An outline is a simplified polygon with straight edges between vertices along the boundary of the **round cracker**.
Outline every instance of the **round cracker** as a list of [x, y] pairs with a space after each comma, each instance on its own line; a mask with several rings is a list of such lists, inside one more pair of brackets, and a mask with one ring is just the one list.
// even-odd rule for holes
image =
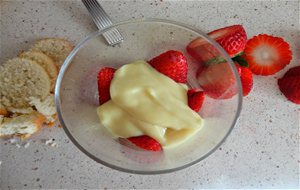
[[56, 80], [58, 73], [57, 66], [56, 66], [54, 61], [50, 57], [45, 54], [41, 52], [35, 51], [27, 51], [29, 52], [24, 52], [19, 55], [19, 57], [24, 58], [30, 59], [37, 62], [39, 64], [45, 69], [49, 76], [51, 81], [51, 90], [53, 93], [53, 91], [55, 87]]
[[68, 41], [64, 39], [56, 38], [45, 38], [47, 39], [42, 39], [37, 41], [30, 49], [30, 51], [39, 51], [47, 55], [53, 59], [58, 67], [61, 67], [64, 62], [66, 58], [70, 53], [73, 49], [74, 46]]
[[15, 58], [10, 60], [9, 60], [0, 66], [0, 102], [6, 107], [22, 108], [26, 108], [30, 107], [30, 97], [34, 97], [39, 98], [42, 100], [47, 97], [50, 92], [50, 86], [51, 84], [49, 76], [43, 67], [34, 61], [29, 59], [21, 58]]

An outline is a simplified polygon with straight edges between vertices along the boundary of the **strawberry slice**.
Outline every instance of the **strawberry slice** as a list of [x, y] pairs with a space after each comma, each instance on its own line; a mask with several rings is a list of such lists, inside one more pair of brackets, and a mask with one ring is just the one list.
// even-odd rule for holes
[[162, 150], [162, 148], [159, 142], [158, 142], [154, 139], [148, 136], [144, 135], [141, 136], [133, 137], [128, 138], [128, 140], [137, 146], [143, 149], [150, 151], [158, 151]]
[[173, 50], [172, 50], [165, 52], [150, 60], [149, 63], [151, 66], [161, 73], [167, 76], [172, 79], [176, 82], [181, 83], [186, 83], [187, 81], [187, 70], [188, 68], [187, 61], [185, 57], [181, 52]]
[[285, 95], [287, 99], [296, 104], [300, 104], [300, 66], [298, 66], [293, 68], [292, 68], [286, 72], [286, 73], [282, 78], [278, 79], [278, 83], [280, 91]]
[[[197, 75], [197, 79], [200, 85], [206, 94], [212, 98], [219, 99], [227, 99], [232, 97], [233, 96], [237, 93], [236, 84], [236, 80], [234, 75], [227, 62], [223, 63], [215, 63], [203, 68]], [[241, 68], [237, 67], [239, 73], [241, 73]]]
[[[244, 50], [247, 40], [247, 35], [242, 25], [231, 25], [233, 26], [228, 26], [208, 33], [208, 37], [209, 36], [219, 43], [229, 55], [231, 57], [233, 57], [239, 54]], [[223, 56], [220, 53], [214, 46], [209, 43], [204, 39], [200, 37], [198, 37], [189, 43], [187, 47], [187, 51], [192, 57], [201, 62], [207, 62], [213, 59], [220, 59], [224, 60]]]
[[244, 51], [245, 53], [245, 57], [249, 65], [249, 67], [254, 74], [261, 75], [271, 75], [276, 73], [281, 70], [287, 65], [289, 64], [292, 58], [292, 53], [289, 44], [279, 37], [275, 37], [270, 35], [264, 34], [260, 34], [251, 38], [247, 43]]
[[203, 91], [198, 91], [195, 89], [189, 89], [187, 93], [188, 95], [188, 104], [191, 109], [197, 112], [201, 109], [202, 105], [203, 104], [205, 95]]
[[97, 80], [98, 78], [98, 86], [99, 100], [100, 106], [111, 99], [110, 94], [110, 87], [111, 81], [113, 78], [114, 74], [116, 70], [117, 69], [106, 67], [104, 68], [102, 68], [98, 73]]

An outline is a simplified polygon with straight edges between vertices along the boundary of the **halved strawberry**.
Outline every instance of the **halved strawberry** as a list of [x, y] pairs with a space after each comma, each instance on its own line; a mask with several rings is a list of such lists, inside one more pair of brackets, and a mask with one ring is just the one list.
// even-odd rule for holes
[[286, 73], [282, 78], [278, 79], [278, 83], [280, 91], [287, 97], [287, 99], [291, 101], [296, 104], [300, 104], [300, 66], [299, 66], [292, 68], [288, 71]]
[[[231, 57], [233, 57], [239, 54], [244, 50], [247, 40], [247, 36], [245, 31], [242, 25], [234, 25], [226, 27], [225, 27], [208, 33], [208, 37], [209, 36], [218, 42], [225, 50], [229, 55]], [[187, 47], [187, 51], [192, 57], [201, 62], [207, 62], [218, 57], [223, 58], [223, 57], [217, 49], [212, 45], [202, 38], [198, 37], [189, 43]]]
[[165, 52], [150, 60], [149, 63], [154, 68], [161, 73], [169, 77], [175, 81], [175, 82], [182, 83], [186, 83], [187, 81], [187, 71], [188, 67], [186, 58], [185, 57], [181, 52], [173, 50], [172, 50]]
[[154, 139], [148, 136], [144, 135], [141, 136], [133, 137], [128, 138], [128, 140], [137, 146], [143, 149], [150, 151], [158, 151], [162, 150], [162, 148], [159, 142], [158, 142]]
[[264, 34], [260, 34], [251, 38], [247, 43], [244, 51], [245, 53], [245, 57], [249, 65], [250, 70], [255, 74], [260, 75], [270, 75], [274, 74], [282, 69], [289, 64], [292, 58], [292, 53], [289, 44], [279, 37], [275, 37], [270, 35]]
[[99, 80], [97, 81], [98, 85], [99, 101], [100, 105], [101, 105], [110, 100], [110, 87], [111, 81], [113, 78], [114, 74], [116, 70], [117, 69], [106, 67], [104, 68], [102, 68], [98, 73], [97, 79]]
[[231, 25], [233, 26], [228, 26], [217, 30], [211, 31], [213, 32], [208, 33], [209, 36], [217, 41], [225, 50], [229, 55], [231, 57], [233, 57], [240, 53], [244, 50], [247, 40], [247, 35], [242, 25]]
[[[211, 97], [217, 99], [226, 99], [230, 98], [236, 94], [237, 93], [236, 84], [236, 79], [234, 75], [227, 62], [223, 63], [215, 63], [203, 68], [197, 75], [197, 79], [200, 85], [206, 94]], [[241, 71], [240, 67], [237, 67], [238, 71], [239, 74]]]
[[188, 104], [191, 109], [197, 112], [201, 109], [202, 105], [203, 104], [205, 95], [203, 91], [198, 91], [195, 89], [189, 89], [187, 93], [188, 95]]

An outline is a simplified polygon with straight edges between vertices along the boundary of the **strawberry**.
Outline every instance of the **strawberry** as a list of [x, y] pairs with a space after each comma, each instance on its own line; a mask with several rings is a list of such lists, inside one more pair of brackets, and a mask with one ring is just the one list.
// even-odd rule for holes
[[[228, 26], [208, 33], [208, 37], [209, 36], [219, 43], [229, 55], [231, 57], [233, 57], [239, 54], [244, 50], [247, 40], [247, 36], [245, 31], [242, 25], [231, 25], [233, 26]], [[218, 50], [204, 39], [200, 37], [198, 37], [189, 43], [187, 47], [187, 51], [192, 57], [201, 62], [207, 62], [211, 60], [212, 59], [217, 59], [215, 58], [221, 59], [222, 57], [224, 61], [223, 57]]]
[[141, 136], [133, 137], [128, 138], [128, 140], [137, 146], [143, 149], [150, 151], [158, 151], [162, 150], [162, 148], [159, 142], [158, 142], [154, 139], [148, 136], [144, 135]]
[[188, 104], [191, 109], [197, 112], [201, 109], [202, 105], [203, 104], [205, 95], [203, 91], [198, 91], [195, 89], [189, 89], [187, 93], [188, 95]]
[[217, 41], [224, 49], [229, 55], [231, 57], [233, 57], [239, 54], [244, 50], [247, 40], [247, 35], [242, 25], [231, 25], [233, 26], [228, 26], [217, 30], [211, 31], [213, 32], [208, 33], [209, 36]]
[[300, 66], [296, 66], [298, 67], [294, 67], [288, 70], [284, 76], [286, 77], [295, 76], [299, 76], [300, 74]]
[[264, 34], [260, 34], [251, 38], [247, 43], [244, 51], [245, 53], [245, 57], [249, 65], [249, 67], [254, 74], [261, 75], [270, 75], [274, 74], [282, 69], [289, 64], [292, 58], [292, 53], [289, 44], [282, 39], [282, 38]]
[[186, 83], [187, 81], [187, 70], [188, 68], [187, 61], [185, 57], [181, 52], [173, 50], [172, 50], [165, 52], [150, 60], [149, 63], [151, 66], [161, 73], [167, 76], [172, 79], [176, 82], [181, 83]]
[[251, 90], [253, 85], [253, 82], [252, 73], [250, 69], [246, 67], [242, 66], [241, 67], [240, 77], [241, 81], [243, 90], [243, 96], [247, 96]]
[[110, 100], [110, 88], [111, 80], [113, 79], [114, 73], [116, 70], [117, 69], [106, 67], [104, 68], [102, 68], [98, 73], [97, 80], [98, 78], [98, 85], [99, 101], [100, 105], [101, 105]]
[[[215, 63], [203, 68], [197, 75], [197, 79], [200, 85], [206, 94], [211, 97], [217, 99], [226, 99], [230, 98], [236, 94], [237, 93], [236, 86], [236, 80], [234, 75], [227, 62], [223, 63]], [[239, 73], [241, 73], [241, 71], [240, 67], [237, 67]]]
[[300, 104], [300, 66], [299, 66], [292, 68], [288, 71], [286, 73], [282, 78], [278, 79], [278, 83], [280, 91], [287, 97], [287, 99], [291, 101], [296, 104]]

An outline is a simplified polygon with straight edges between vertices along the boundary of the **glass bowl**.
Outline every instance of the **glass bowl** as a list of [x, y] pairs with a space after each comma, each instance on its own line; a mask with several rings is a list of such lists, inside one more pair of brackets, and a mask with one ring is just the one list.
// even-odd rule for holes
[[[78, 148], [92, 159], [104, 165], [118, 170], [132, 173], [147, 174], [157, 174], [175, 171], [192, 165], [204, 159], [217, 149], [224, 141], [235, 125], [241, 110], [242, 100], [242, 93], [241, 86], [237, 71], [230, 58], [222, 48], [213, 40], [209, 38], [206, 34], [195, 28], [173, 21], [157, 19], [145, 19], [141, 20], [134, 20], [118, 23], [103, 30], [97, 31], [89, 35], [78, 44], [67, 58], [61, 68], [57, 81], [55, 92], [55, 101], [59, 120], [67, 135]], [[199, 113], [204, 120], [204, 126], [200, 131], [185, 143], [175, 148], [157, 152], [141, 150], [123, 140], [114, 139], [110, 133], [100, 124], [96, 111], [98, 105], [97, 78], [97, 73], [100, 68], [107, 66], [117, 68], [121, 66], [132, 62], [136, 60], [148, 60], [168, 50], [178, 50], [184, 53], [188, 61], [188, 86], [191, 88], [200, 88], [197, 78], [197, 71], [201, 64], [200, 62], [195, 60], [187, 54], [186, 49], [187, 44], [197, 37], [201, 38], [212, 46], [206, 50], [216, 53], [227, 61], [226, 66], [236, 79], [234, 84], [231, 88], [236, 89], [236, 95], [229, 99], [213, 98], [206, 96], [204, 103]], [[124, 42], [114, 47], [108, 46], [101, 34], [113, 28], [118, 28], [124, 37]]]

